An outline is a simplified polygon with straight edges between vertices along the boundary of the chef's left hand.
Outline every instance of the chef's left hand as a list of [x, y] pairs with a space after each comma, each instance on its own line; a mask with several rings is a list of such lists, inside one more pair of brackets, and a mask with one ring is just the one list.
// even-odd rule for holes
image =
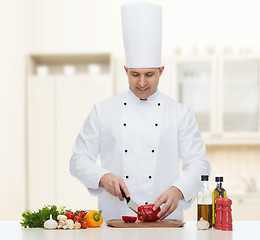
[[172, 213], [177, 207], [179, 202], [179, 200], [184, 198], [182, 193], [177, 187], [173, 186], [172, 186], [164, 192], [158, 197], [154, 203], [155, 205], [153, 209], [155, 212], [164, 202], [165, 204], [161, 210], [158, 214], [158, 218], [161, 220], [162, 220]]

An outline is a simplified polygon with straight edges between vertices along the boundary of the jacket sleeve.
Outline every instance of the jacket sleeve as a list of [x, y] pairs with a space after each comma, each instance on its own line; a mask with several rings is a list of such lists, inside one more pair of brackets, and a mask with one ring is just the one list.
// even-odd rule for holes
[[100, 166], [96, 163], [99, 153], [100, 145], [100, 121], [97, 107], [95, 104], [90, 113], [84, 123], [79, 133], [73, 146], [73, 154], [70, 160], [70, 171], [71, 175], [77, 178], [89, 191], [92, 195], [96, 195], [103, 191], [103, 187], [99, 187], [99, 182], [101, 177], [108, 171]]
[[206, 149], [200, 134], [196, 120], [190, 109], [188, 109], [185, 105], [181, 104], [178, 113], [178, 146], [179, 156], [182, 160], [182, 164], [183, 175], [173, 184], [183, 193], [184, 199], [179, 202], [180, 206], [184, 209], [188, 209], [196, 197], [201, 187], [201, 175], [210, 175], [210, 165], [206, 155]]

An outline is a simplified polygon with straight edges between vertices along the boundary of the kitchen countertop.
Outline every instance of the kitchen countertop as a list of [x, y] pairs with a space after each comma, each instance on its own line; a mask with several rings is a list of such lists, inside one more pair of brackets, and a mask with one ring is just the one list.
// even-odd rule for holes
[[19, 222], [13, 222], [0, 222], [0, 239], [9, 240], [35, 240], [33, 239], [42, 240], [78, 240], [82, 239], [101, 240], [130, 240], [147, 239], [151, 240], [166, 239], [175, 239], [180, 240], [185, 239], [190, 240], [194, 239], [199, 240], [241, 240], [246, 240], [244, 239], [253, 240], [260, 239], [260, 221], [237, 221], [233, 222], [233, 231], [221, 231], [213, 229], [207, 230], [197, 230], [195, 221], [190, 221], [186, 223], [184, 227], [180, 228], [113, 228], [109, 227], [104, 224], [98, 228], [92, 228], [76, 230], [47, 230], [40, 228], [25, 229], [20, 226]]

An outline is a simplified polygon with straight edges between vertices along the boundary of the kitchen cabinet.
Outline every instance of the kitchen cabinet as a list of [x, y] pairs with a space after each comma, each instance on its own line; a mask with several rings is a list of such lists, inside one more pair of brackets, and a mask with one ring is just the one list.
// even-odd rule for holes
[[111, 96], [111, 85], [109, 76], [105, 75], [106, 76], [97, 76], [93, 78], [91, 77], [88, 79], [84, 76], [69, 78], [71, 77], [60, 77], [56, 79], [56, 134], [56, 156], [57, 171], [57, 190], [57, 204], [60, 205], [70, 206], [75, 209], [79, 208], [84, 209], [97, 209], [97, 203], [96, 199], [89, 195], [86, 189], [80, 182], [70, 175], [69, 168], [69, 161], [72, 154], [72, 147], [78, 133], [93, 104], [107, 97]]
[[238, 194], [230, 194], [230, 196], [229, 196], [232, 201], [232, 216], [234, 221], [259, 221], [260, 219], [260, 208], [259, 204], [260, 200], [260, 193], [258, 192], [248, 192], [250, 193]]
[[179, 102], [183, 103], [191, 108], [195, 116], [199, 126], [200, 130], [204, 133], [212, 133], [216, 128], [216, 124], [215, 119], [216, 113], [215, 90], [215, 78], [216, 66], [214, 58], [200, 58], [192, 59], [184, 58], [180, 58], [175, 62], [176, 80], [176, 87], [173, 93], [175, 97]]
[[56, 192], [55, 191], [56, 168], [55, 155], [55, 105], [54, 107], [55, 97], [54, 93], [55, 85], [54, 78], [48, 77], [39, 77], [29, 76], [27, 79], [27, 154], [27, 197], [27, 208], [34, 209], [40, 208], [39, 204], [49, 204], [54, 201]]
[[259, 71], [258, 67], [259, 63], [257, 59], [250, 58], [246, 59], [246, 58], [241, 59], [233, 58], [225, 58], [221, 60], [220, 70], [221, 75], [222, 73], [220, 85], [221, 91], [221, 97], [222, 103], [220, 104], [221, 108], [221, 132], [228, 133], [243, 132], [248, 134], [257, 133], [259, 132], [259, 81], [258, 77]]
[[[31, 55], [29, 61], [29, 70], [27, 80], [27, 159], [28, 187], [27, 196], [29, 209], [36, 209], [40, 208], [45, 204], [55, 204], [59, 206], [63, 205], [73, 209], [97, 209], [97, 203], [96, 198], [91, 197], [83, 185], [69, 174], [69, 163], [72, 152], [72, 147], [78, 133], [86, 117], [95, 103], [107, 97], [112, 96], [112, 91], [113, 81], [112, 74], [113, 62], [110, 54], [92, 55]], [[38, 66], [48, 67], [48, 74], [37, 75], [36, 72]], [[70, 69], [73, 64], [74, 71], [67, 74], [63, 74], [63, 66], [71, 66], [67, 68]], [[87, 64], [92, 64], [94, 72], [88, 72]], [[102, 66], [97, 71], [97, 65]]]
[[221, 56], [197, 57], [199, 56], [187, 57], [181, 57], [174, 57], [173, 66], [175, 83], [172, 85], [176, 86], [172, 90], [172, 96], [179, 102], [186, 104], [193, 111], [206, 144], [260, 144], [260, 127], [259, 115], [260, 111], [259, 96], [260, 90], [259, 85], [259, 68], [260, 58], [252, 56], [239, 56], [235, 57]]

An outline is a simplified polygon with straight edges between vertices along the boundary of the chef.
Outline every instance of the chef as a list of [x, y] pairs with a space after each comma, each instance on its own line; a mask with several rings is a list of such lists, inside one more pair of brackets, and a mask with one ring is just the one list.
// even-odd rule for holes
[[[98, 205], [105, 219], [120, 219], [124, 215], [130, 215], [134, 214], [128, 207], [122, 196], [120, 188], [124, 190], [125, 194], [140, 206], [150, 203], [155, 203], [154, 211], [160, 206], [161, 210], [158, 215], [161, 220], [166, 218], [183, 220], [183, 209], [188, 209], [195, 198], [200, 188], [200, 175], [209, 174], [210, 166], [206, 156], [205, 148], [195, 119], [189, 108], [182, 104], [178, 103], [158, 90], [159, 78], [163, 75], [164, 68], [161, 64], [162, 18], [162, 8], [158, 5], [146, 3], [124, 4], [121, 9], [123, 34], [126, 62], [125, 70], [128, 78], [129, 89], [121, 94], [104, 100], [95, 104], [84, 123], [73, 147], [73, 154], [70, 161], [70, 173], [84, 185], [93, 196], [98, 196]], [[184, 173], [180, 176], [179, 169], [179, 157], [182, 161], [182, 168]], [[97, 159], [100, 154], [101, 166], [95, 163]]]

